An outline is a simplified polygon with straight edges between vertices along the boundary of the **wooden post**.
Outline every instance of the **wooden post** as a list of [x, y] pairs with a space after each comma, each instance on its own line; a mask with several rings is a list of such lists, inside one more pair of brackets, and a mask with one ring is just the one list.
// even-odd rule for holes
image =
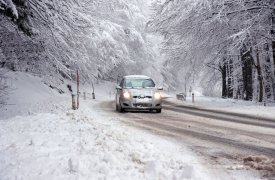
[[77, 109], [79, 109], [79, 93], [80, 95], [79, 90], [79, 73], [77, 69]]
[[92, 81], [92, 90], [93, 88], [92, 95], [92, 99], [96, 99], [95, 98], [94, 85]]

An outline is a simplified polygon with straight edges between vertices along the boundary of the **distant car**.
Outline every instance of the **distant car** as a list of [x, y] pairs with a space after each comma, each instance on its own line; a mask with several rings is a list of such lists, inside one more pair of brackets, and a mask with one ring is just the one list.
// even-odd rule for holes
[[125, 110], [148, 110], [153, 111], [154, 109], [157, 113], [161, 113], [162, 107], [162, 98], [160, 92], [161, 88], [156, 88], [154, 82], [150, 77], [142, 75], [130, 75], [128, 76], [124, 76], [119, 85], [116, 86], [117, 91], [116, 96], [116, 110], [120, 112], [122, 112]]

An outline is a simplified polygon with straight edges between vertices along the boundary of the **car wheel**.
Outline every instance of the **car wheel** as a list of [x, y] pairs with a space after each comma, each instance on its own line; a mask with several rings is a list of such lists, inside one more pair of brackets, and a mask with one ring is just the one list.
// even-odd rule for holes
[[121, 106], [120, 103], [118, 104], [116, 104], [116, 111], [120, 112], [124, 112], [124, 110]]
[[157, 109], [156, 111], [157, 113], [161, 113], [161, 109]]

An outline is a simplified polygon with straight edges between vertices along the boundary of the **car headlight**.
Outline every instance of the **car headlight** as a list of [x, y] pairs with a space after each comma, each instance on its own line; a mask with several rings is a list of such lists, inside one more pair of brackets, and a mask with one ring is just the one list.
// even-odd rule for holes
[[155, 100], [156, 99], [160, 99], [161, 98], [161, 94], [158, 92], [157, 91], [154, 95]]
[[130, 93], [126, 91], [126, 92], [123, 93], [123, 97], [128, 99], [129, 97], [130, 99]]

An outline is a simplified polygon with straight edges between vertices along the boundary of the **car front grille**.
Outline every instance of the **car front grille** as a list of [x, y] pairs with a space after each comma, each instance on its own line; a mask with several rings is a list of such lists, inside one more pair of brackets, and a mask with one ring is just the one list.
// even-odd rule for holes
[[152, 104], [148, 103], [134, 103], [133, 106], [136, 107], [152, 107]]

